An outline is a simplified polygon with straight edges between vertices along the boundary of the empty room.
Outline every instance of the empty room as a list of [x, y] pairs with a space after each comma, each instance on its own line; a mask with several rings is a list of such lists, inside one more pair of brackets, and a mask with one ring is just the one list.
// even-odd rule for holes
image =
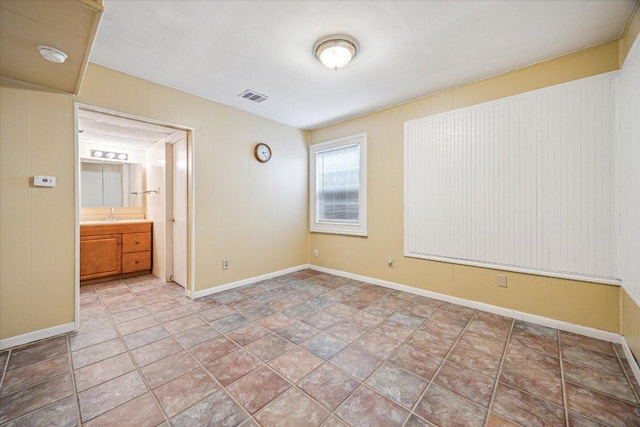
[[0, 0], [0, 426], [398, 426], [640, 426], [640, 0], [251, 1], [173, 0]]

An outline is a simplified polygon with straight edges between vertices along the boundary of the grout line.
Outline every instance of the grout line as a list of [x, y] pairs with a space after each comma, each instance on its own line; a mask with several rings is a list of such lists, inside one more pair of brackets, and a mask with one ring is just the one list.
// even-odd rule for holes
[[[185, 307], [190, 312], [182, 316], [162, 323], [158, 318], [158, 314], [165, 311], [156, 312], [152, 312], [148, 308], [147, 304], [143, 303], [139, 296], [133, 290], [128, 284], [121, 281], [125, 286], [130, 294], [134, 296], [158, 323], [158, 325], [153, 325], [131, 333], [136, 333], [142, 331], [151, 327], [160, 326], [167, 331], [172, 339], [176, 340], [176, 335], [193, 328], [187, 329], [183, 331], [179, 331], [175, 334], [169, 331], [163, 324], [194, 314], [220, 334], [215, 337], [211, 338], [212, 339], [219, 336], [229, 340], [239, 347], [231, 352], [224, 355], [211, 362], [211, 364], [216, 363], [223, 358], [237, 351], [241, 350], [246, 352], [256, 359], [260, 363], [260, 367], [256, 368], [256, 370], [261, 368], [261, 367], [266, 366], [271, 371], [283, 378], [290, 386], [282, 393], [256, 411], [253, 415], [248, 413], [246, 409], [227, 391], [227, 387], [230, 386], [255, 371], [254, 370], [242, 376], [232, 383], [228, 384], [226, 388], [222, 386], [213, 375], [208, 370], [202, 362], [193, 356], [190, 350], [178, 341], [181, 348], [195, 360], [199, 367], [198, 369], [204, 369], [207, 374], [211, 377], [220, 388], [213, 393], [219, 390], [223, 391], [236, 404], [241, 408], [244, 413], [248, 414], [248, 418], [244, 422], [248, 420], [252, 420], [257, 423], [255, 416], [262, 412], [266, 407], [286, 393], [291, 389], [294, 388], [312, 401], [319, 405], [322, 409], [327, 411], [329, 414], [327, 418], [322, 422], [325, 423], [332, 417], [342, 420], [336, 414], [354, 394], [358, 392], [365, 385], [373, 390], [373, 391], [394, 404], [406, 410], [407, 408], [395, 402], [365, 383], [370, 378], [388, 362], [395, 355], [403, 345], [407, 344], [409, 340], [429, 322], [436, 313], [450, 311], [445, 309], [449, 303], [435, 300], [442, 303], [435, 311], [425, 318], [425, 321], [422, 323], [410, 334], [385, 358], [374, 356], [378, 359], [382, 360], [381, 364], [375, 369], [362, 381], [354, 377], [347, 372], [345, 374], [358, 381], [359, 384], [354, 391], [350, 394], [336, 407], [335, 411], [330, 410], [310, 396], [295, 383], [277, 372], [277, 371], [268, 364], [289, 351], [296, 349], [300, 349], [308, 353], [313, 354], [308, 350], [301, 346], [305, 342], [314, 337], [313, 336], [308, 338], [299, 344], [294, 343], [277, 334], [277, 331], [281, 330], [287, 327], [281, 328], [276, 331], [266, 328], [257, 322], [263, 318], [254, 320], [249, 318], [244, 315], [242, 310], [232, 307], [225, 303], [216, 300], [213, 295], [207, 296], [202, 298], [203, 300], [208, 299], [215, 301], [226, 307], [233, 309], [235, 313], [239, 314], [246, 318], [250, 322], [239, 326], [239, 327], [227, 332], [222, 332], [213, 326], [212, 323], [203, 318], [198, 311], [190, 308], [175, 296], [167, 291], [163, 290], [161, 292], [169, 296], [173, 300], [179, 303], [181, 307]], [[294, 346], [292, 348], [279, 354], [275, 357], [267, 362], [264, 362], [259, 358], [253, 355], [250, 351], [245, 349], [245, 346], [240, 345], [238, 342], [232, 339], [227, 335], [244, 327], [251, 326], [254, 325], [268, 331], [269, 334], [265, 336], [273, 335], [284, 340]], [[442, 362], [429, 381], [427, 380], [401, 367], [399, 368], [413, 375], [418, 377], [427, 382], [426, 386], [412, 407], [413, 408], [408, 409], [409, 413], [403, 424], [406, 424], [414, 412], [420, 402], [435, 379], [442, 369], [448, 358], [466, 331], [467, 331], [473, 320], [481, 310], [474, 309], [473, 314], [460, 333], [448, 351], [446, 355], [442, 358]], [[102, 294], [93, 288], [98, 298], [102, 305], [106, 310], [108, 316], [112, 324], [115, 328], [119, 338], [123, 344], [125, 349], [147, 388], [147, 392], [150, 392], [165, 419], [165, 423], [168, 423], [168, 418], [162, 407], [159, 403], [141, 371], [141, 369], [136, 362], [132, 355], [131, 351], [124, 341], [124, 336], [120, 332], [109, 310], [103, 300]], [[480, 407], [486, 410], [485, 425], [487, 425], [495, 397], [503, 364], [506, 358], [507, 351], [511, 337], [515, 322], [512, 318], [511, 326], [505, 344], [497, 375], [494, 383], [494, 387], [487, 410], [483, 406], [469, 400], [455, 393], [454, 394], [476, 406]], [[347, 346], [335, 354], [338, 354], [348, 348], [365, 335], [369, 333], [375, 333], [386, 339], [391, 339], [388, 337], [383, 335], [377, 334], [374, 330], [379, 327], [382, 323], [386, 322], [394, 314], [405, 308], [414, 301], [417, 295], [413, 295], [413, 298], [406, 299], [403, 304], [395, 308], [390, 314], [383, 316], [385, 320], [371, 328], [367, 328], [357, 324], [359, 326], [363, 328], [366, 332], [353, 341], [347, 342]], [[270, 281], [277, 281], [278, 283], [282, 283], [283, 286], [275, 289], [267, 289], [262, 292], [272, 292], [286, 287], [288, 290], [292, 290], [291, 285], [292, 280], [307, 280], [305, 277], [299, 278], [294, 278], [291, 276], [287, 275], [282, 277], [288, 277], [292, 279], [286, 282], [280, 281], [275, 278], [265, 280], [255, 283], [246, 285], [249, 286], [254, 286], [260, 283], [264, 283]], [[562, 362], [562, 354], [560, 351], [559, 356], [561, 372], [561, 378], [563, 390], [563, 398], [565, 414], [565, 422], [568, 422], [568, 410], [566, 402], [566, 398], [565, 383]], [[349, 321], [358, 313], [363, 311], [366, 307], [362, 309], [358, 309], [355, 307], [351, 307], [357, 309], [354, 313], [347, 317], [340, 317], [340, 319], [337, 323], [345, 322], [354, 323]], [[330, 361], [321, 358], [322, 362], [319, 366], [305, 374], [298, 382], [304, 381], [302, 380], [318, 370]], [[374, 305], [382, 299], [388, 297], [392, 296], [400, 291], [389, 289], [390, 292], [387, 293], [382, 297], [370, 303], [367, 307]], [[212, 394], [210, 393], [197, 402], [194, 403], [186, 408], [182, 409], [176, 416], [188, 410], [201, 402]], [[359, 289], [359, 291], [349, 297], [356, 295], [364, 290], [369, 289], [373, 287], [378, 288], [378, 285], [361, 282], [367, 286]], [[5, 362], [5, 368], [0, 379], [0, 386], [2, 386], [2, 382], [9, 362], [9, 354], [13, 350], [9, 349], [9, 353], [6, 361]], [[266, 304], [254, 299], [254, 295], [247, 295], [240, 293], [245, 298], [249, 298], [256, 302], [261, 306], [268, 307]], [[71, 359], [71, 368], [74, 391], [77, 401], [77, 391], [75, 385], [74, 370]], [[69, 357], [71, 358], [71, 353], [69, 335], [67, 333], [67, 345]], [[169, 383], [192, 373], [196, 370], [195, 369], [182, 375], [164, 384]], [[331, 325], [328, 327], [323, 329], [319, 329], [319, 333], [323, 332], [328, 334], [330, 333], [326, 331], [333, 326]], [[97, 416], [100, 416], [112, 410], [133, 400], [132, 399]], [[274, 310], [276, 312], [271, 315], [279, 314], [290, 317], [280, 311]], [[328, 291], [329, 292], [339, 289], [337, 288], [331, 288], [327, 287]], [[323, 294], [319, 295], [309, 295], [315, 298], [322, 297]], [[310, 281], [316, 285], [323, 286], [323, 283], [317, 283], [314, 281]], [[160, 340], [156, 340], [139, 347], [140, 348]], [[344, 304], [343, 301], [333, 301], [334, 305], [338, 303]], [[619, 364], [620, 362], [620, 357], [614, 349], [614, 353], [617, 355]], [[331, 366], [343, 372], [340, 368], [332, 364]], [[223, 293], [237, 291], [237, 289], [232, 289]], [[256, 340], [252, 341], [252, 343], [258, 341], [265, 337], [261, 337]], [[301, 304], [305, 302], [296, 300], [297, 304]], [[368, 352], [364, 347], [358, 345], [358, 347]], [[624, 368], [623, 371], [628, 380], [628, 376]], [[77, 410], [79, 414], [79, 402], [77, 402]], [[173, 354], [158, 360], [162, 360], [173, 355]], [[345, 282], [342, 286], [349, 284], [349, 282]], [[296, 321], [301, 321], [300, 319], [292, 318]], [[523, 392], [527, 394], [531, 394], [524, 391]], [[298, 275], [301, 272], [297, 272]], [[416, 316], [424, 317], [420, 315]], [[106, 381], [112, 380], [112, 378]], [[227, 316], [222, 316], [223, 318]], [[215, 319], [215, 321], [220, 319]], [[250, 342], [247, 346], [251, 344]], [[633, 392], [635, 392], [632, 387]], [[134, 399], [138, 397], [137, 395]]]
[[[410, 417], [412, 413], [421, 418], [415, 411], [429, 389], [434, 384], [434, 380], [441, 371], [451, 353], [467, 330], [478, 310], [473, 309], [473, 313], [458, 336], [445, 355], [442, 362], [427, 384], [427, 385], [410, 410], [410, 414], [407, 421]], [[470, 400], [463, 396], [461, 396], [457, 393], [445, 388], [448, 391], [478, 407], [485, 408]], [[429, 318], [430, 319], [439, 311], [449, 311], [445, 308], [449, 303], [444, 302]], [[434, 424], [429, 419], [428, 422]], [[440, 387], [437, 383], [436, 386]], [[487, 411], [487, 417], [488, 415], [488, 409]]]
[[[77, 395], [74, 378], [69, 339], [69, 333], [64, 334], [59, 336], [46, 338], [38, 341], [43, 342], [51, 340], [58, 339], [60, 336], [65, 338], [67, 360], [70, 368], [70, 372], [64, 372], [54, 376], [46, 378], [38, 382], [32, 383], [15, 390], [1, 397], [0, 400], [10, 395], [41, 384], [66, 375], [71, 374], [71, 378], [73, 390], [73, 395], [63, 397], [31, 410], [19, 416], [5, 422], [7, 423], [20, 419], [50, 406], [52, 406], [61, 401], [70, 397], [75, 397], [76, 403], [76, 410], [77, 420], [80, 421], [79, 404], [77, 399]], [[26, 368], [33, 365], [50, 361], [54, 359], [62, 357], [63, 355], [52, 357], [36, 362], [28, 364], [15, 370]], [[0, 391], [3, 384], [5, 373], [7, 373], [9, 360], [9, 353], [4, 365], [0, 383]], [[8, 351], [10, 353], [17, 349], [31, 345], [32, 343], [27, 343], [13, 348]]]
[[[277, 399], [292, 388], [294, 388], [300, 392], [329, 413], [327, 419], [323, 420], [323, 424], [327, 420], [333, 416], [339, 419], [339, 418], [335, 413], [340, 407], [342, 404], [338, 406], [335, 411], [331, 411], [313, 397], [307, 393], [296, 384], [276, 371], [268, 363], [276, 359], [292, 349], [286, 351], [273, 358], [267, 362], [262, 361], [262, 360], [254, 355], [249, 351], [239, 344], [225, 333], [220, 333], [225, 336], [225, 337], [235, 343], [235, 344], [240, 346], [240, 348], [249, 354], [277, 375], [281, 377], [291, 385], [288, 389], [256, 411], [252, 416], [250, 413], [250, 419], [255, 420], [255, 416], [264, 410], [264, 408]], [[306, 374], [298, 382], [302, 381], [302, 380], [318, 370], [324, 365], [329, 362], [317, 356], [305, 348], [300, 345], [317, 335], [316, 333], [311, 337], [308, 338], [299, 344], [294, 343], [281, 336], [277, 334], [277, 331], [284, 329], [289, 326], [289, 325], [279, 329], [275, 331], [268, 329], [257, 323], [257, 321], [251, 319], [247, 319], [252, 323], [264, 329], [269, 331], [270, 335], [273, 335], [286, 341], [294, 346], [294, 349], [297, 348], [302, 350], [323, 361], [318, 367], [317, 367]], [[344, 373], [349, 377], [353, 378], [361, 384], [341, 403], [343, 403], [365, 383], [356, 378], [351, 376], [349, 373]], [[257, 368], [239, 378], [232, 383], [228, 384], [227, 387], [232, 385], [239, 381], [243, 378], [256, 370], [261, 368]], [[291, 290], [290, 283], [286, 283], [281, 287], [270, 290], [266, 290], [263, 292], [268, 292], [273, 290], [280, 289], [286, 287]], [[302, 320], [288, 316], [282, 312], [276, 311], [276, 313], [279, 313], [296, 321], [305, 323]], [[235, 401], [235, 398], [227, 391], [225, 386], [224, 388], [226, 393], [230, 395], [233, 400]], [[325, 332], [327, 328], [323, 329], [315, 328], [321, 331], [317, 333]], [[242, 311], [234, 308], [230, 307], [235, 311], [242, 314]], [[254, 300], [253, 296], [248, 296], [243, 294], [246, 298], [250, 298]], [[259, 301], [255, 301], [259, 304], [266, 307], [267, 306]], [[228, 332], [231, 332], [247, 325], [243, 325], [233, 330]], [[295, 300], [299, 303], [295, 305], [303, 303], [308, 300], [303, 301], [299, 301]], [[260, 340], [268, 336], [267, 334], [266, 336], [252, 342], [252, 343]], [[244, 411], [244, 407], [238, 402], [236, 402], [241, 407]], [[226, 355], [216, 359], [216, 361], [226, 356]], [[332, 367], [339, 369], [338, 367], [331, 364]], [[311, 282], [313, 283], [322, 286], [322, 284]], [[353, 343], [349, 343], [345, 348], [346, 348]], [[220, 303], [223, 305], [228, 306], [228, 304]], [[342, 321], [347, 320], [341, 318]], [[319, 297], [319, 296], [314, 296], [314, 298]], [[339, 370], [343, 373], [345, 371]], [[315, 312], [321, 311], [320, 309]], [[250, 342], [247, 346], [251, 344]]]
[[[198, 369], [203, 369], [204, 371], [220, 388], [209, 394], [205, 396], [201, 399], [195, 402], [191, 405], [172, 416], [172, 418], [180, 414], [198, 404], [213, 394], [220, 390], [224, 390], [226, 393], [225, 387], [222, 386], [217, 380], [206, 368], [201, 361], [196, 358], [187, 347], [183, 345], [180, 341], [178, 341], [173, 333], [166, 329], [163, 322], [157, 317], [157, 314], [169, 310], [165, 310], [158, 312], [154, 312], [148, 309], [148, 305], [152, 305], [158, 303], [158, 302], [146, 305], [137, 295], [131, 288], [129, 288], [132, 294], [136, 296], [136, 297], [146, 310], [148, 310], [161, 327], [168, 332], [170, 337], [175, 340], [192, 359], [196, 362], [199, 367], [193, 370], [183, 374], [162, 385], [157, 387], [165, 386], [164, 385], [190, 374]], [[174, 300], [180, 304], [180, 307], [186, 308], [191, 313], [168, 321], [169, 322], [194, 314], [199, 318], [212, 327], [218, 332], [220, 332], [219, 336], [224, 335], [219, 331], [203, 318], [199, 314], [199, 313], [192, 310], [182, 303], [174, 296], [165, 292], [168, 295]], [[151, 388], [147, 385], [149, 390], [161, 411], [164, 417], [166, 422], [169, 423], [169, 419], [162, 406], [157, 399]], [[154, 361], [146, 365], [147, 366], [165, 359], [172, 356], [177, 353], [177, 352]], [[140, 371], [140, 375], [141, 375], [146, 385], [146, 378], [142, 374], [141, 369], [138, 365], [136, 361], [132, 358], [135, 365]], [[250, 416], [243, 407], [227, 392], [226, 394], [235, 402], [242, 409]], [[136, 348], [141, 348], [145, 346], [153, 343], [159, 341], [159, 340], [142, 345], [142, 346]], [[226, 355], [216, 359], [218, 360]], [[126, 348], [126, 342], [125, 345]]]
[[[129, 348], [124, 340], [123, 336], [118, 329], [117, 325], [113, 319], [112, 315], [104, 301], [102, 296], [96, 288], [96, 293], [106, 312], [120, 340], [121, 340], [126, 352], [131, 360], [137, 372], [151, 396], [154, 400], [164, 418], [164, 422], [168, 423], [168, 418], [164, 410], [158, 401], [141, 370], [133, 357]], [[143, 393], [104, 412], [91, 419], [94, 419], [111, 411], [143, 395]], [[139, 302], [146, 308], [146, 306], [122, 279], [118, 279]], [[95, 385], [92, 388], [127, 374], [132, 371], [128, 372]]]
[[[613, 349], [617, 359], [628, 382], [632, 392], [636, 399], [636, 404], [640, 406], [640, 395], [633, 383], [635, 381], [635, 377], [632, 377], [624, 366], [621, 355], [619, 353], [618, 349], [612, 344]], [[627, 363], [631, 363], [628, 361], [627, 359]], [[626, 361], [626, 355], [625, 358]]]
[[7, 356], [5, 362], [2, 367], [2, 372], [0, 375], [0, 390], [1, 392], [3, 386], [6, 373], [7, 373], [9, 361], [11, 357], [13, 350], [13, 348], [7, 350]]
[[73, 390], [73, 394], [74, 400], [76, 404], [76, 418], [80, 427], [82, 425], [82, 421], [80, 409], [80, 404], [76, 385], [75, 376], [75, 369], [74, 371], [72, 356], [70, 340], [70, 334], [66, 335], [67, 352], [69, 363], [72, 384]]
[[[500, 378], [504, 362], [506, 360], [506, 356], [511, 338], [512, 333], [515, 325], [515, 319], [512, 319], [511, 324], [507, 338], [505, 342], [505, 346], [500, 363], [496, 376], [494, 386], [489, 404], [487, 410], [487, 416], [485, 420], [485, 427], [488, 427], [489, 420], [498, 386], [500, 382]], [[508, 419], [512, 422], [513, 420]]]

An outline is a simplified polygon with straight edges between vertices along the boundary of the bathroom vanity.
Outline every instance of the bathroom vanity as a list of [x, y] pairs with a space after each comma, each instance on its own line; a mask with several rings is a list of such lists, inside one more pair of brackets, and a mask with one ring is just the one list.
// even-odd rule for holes
[[136, 220], [134, 221], [110, 222], [94, 222], [80, 223], [80, 276], [81, 284], [93, 283], [116, 278], [130, 277], [150, 273], [151, 269], [152, 231], [152, 221]]

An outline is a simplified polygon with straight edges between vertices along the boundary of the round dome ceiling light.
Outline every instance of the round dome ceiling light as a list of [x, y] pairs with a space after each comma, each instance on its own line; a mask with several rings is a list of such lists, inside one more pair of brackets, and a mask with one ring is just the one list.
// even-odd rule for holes
[[49, 46], [43, 45], [38, 45], [38, 49], [41, 55], [47, 60], [54, 63], [64, 63], [68, 57], [66, 53], [61, 50]]
[[323, 65], [334, 70], [337, 70], [347, 65], [353, 58], [357, 54], [359, 46], [356, 39], [347, 35], [331, 35], [322, 38], [316, 42], [313, 49], [316, 57]]

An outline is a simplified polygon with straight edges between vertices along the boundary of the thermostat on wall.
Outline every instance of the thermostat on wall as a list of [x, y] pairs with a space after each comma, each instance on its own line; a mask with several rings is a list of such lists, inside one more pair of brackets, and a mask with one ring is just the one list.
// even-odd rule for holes
[[56, 177], [50, 176], [41, 176], [37, 175], [35, 176], [34, 177], [34, 186], [43, 187], [55, 187], [56, 183]]

